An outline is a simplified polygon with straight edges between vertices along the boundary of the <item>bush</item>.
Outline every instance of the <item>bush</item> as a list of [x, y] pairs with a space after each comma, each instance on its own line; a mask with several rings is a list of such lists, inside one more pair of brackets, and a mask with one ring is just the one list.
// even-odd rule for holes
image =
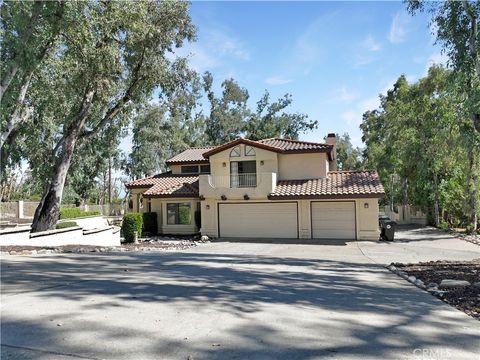
[[77, 208], [64, 208], [60, 209], [60, 219], [67, 219], [84, 217], [101, 215], [102, 214], [98, 211], [82, 211], [81, 209]]
[[56, 225], [56, 229], [62, 229], [72, 227], [76, 227], [79, 225], [76, 222], [72, 221], [67, 221], [59, 223]]
[[157, 213], [155, 212], [145, 212], [147, 213], [143, 213], [143, 232], [152, 235], [157, 234], [158, 230], [157, 225]]
[[122, 222], [122, 232], [126, 242], [133, 242], [135, 237], [134, 232], [136, 231], [139, 237], [141, 237], [142, 233], [143, 221], [143, 217], [141, 213], [129, 213], [124, 215]]

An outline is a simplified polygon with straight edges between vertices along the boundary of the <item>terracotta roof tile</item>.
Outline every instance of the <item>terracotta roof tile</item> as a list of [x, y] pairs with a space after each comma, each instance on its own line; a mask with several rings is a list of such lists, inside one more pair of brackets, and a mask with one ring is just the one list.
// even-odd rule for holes
[[184, 151], [178, 154], [166, 161], [166, 164], [192, 163], [199, 162], [203, 162], [205, 163], [209, 161], [202, 155], [206, 152], [213, 149], [215, 147], [194, 147], [196, 148], [191, 148]]
[[198, 184], [198, 175], [189, 175], [165, 173], [163, 174], [156, 175], [152, 177], [136, 180], [125, 185], [128, 188], [149, 187], [149, 189], [142, 194], [146, 197], [199, 197]]
[[323, 143], [317, 143], [286, 139], [273, 138], [260, 140], [257, 142], [270, 146], [275, 147], [282, 150], [284, 152], [306, 151], [304, 150], [312, 151], [328, 151], [332, 150], [332, 145], [327, 144]]
[[384, 195], [384, 189], [376, 172], [374, 171], [334, 171], [328, 173], [326, 178], [303, 180], [284, 180], [278, 181], [275, 191], [268, 196], [272, 199], [295, 198], [321, 198], [350, 197], [380, 197]]

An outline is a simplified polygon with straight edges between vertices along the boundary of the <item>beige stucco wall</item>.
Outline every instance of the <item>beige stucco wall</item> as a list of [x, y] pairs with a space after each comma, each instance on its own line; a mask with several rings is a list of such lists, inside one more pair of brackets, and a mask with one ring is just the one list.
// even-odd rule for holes
[[[257, 161], [257, 173], [278, 173], [278, 166], [277, 153], [254, 147], [255, 152], [255, 156], [245, 156], [245, 145], [240, 143], [241, 152], [241, 156], [230, 158], [230, 152], [232, 151], [233, 147], [218, 153], [210, 156], [211, 174], [217, 176], [229, 176], [230, 172], [230, 161]], [[224, 162], [226, 166], [222, 166]], [[263, 166], [261, 163], [263, 160]]]
[[279, 171], [278, 176], [279, 180], [297, 180], [317, 178], [326, 177], [328, 169], [328, 158], [326, 153], [306, 153], [302, 154], [278, 154], [278, 167]]
[[[351, 201], [355, 202], [356, 220], [356, 234], [357, 240], [378, 240], [379, 235], [378, 224], [378, 199], [374, 198], [366, 198], [364, 199], [342, 199], [342, 201]], [[201, 202], [202, 221], [201, 234], [213, 237], [218, 237], [218, 204], [223, 202], [215, 199], [207, 199]], [[320, 200], [298, 200], [298, 215], [299, 237], [303, 239], [311, 239], [312, 235], [311, 226], [311, 202]], [[238, 201], [235, 203], [246, 203], [249, 201]], [[277, 202], [265, 200], [264, 202]], [[275, 226], [274, 221], [270, 226]], [[365, 208], [365, 204], [368, 204], [368, 208]], [[330, 202], [335, 200], [327, 199]]]

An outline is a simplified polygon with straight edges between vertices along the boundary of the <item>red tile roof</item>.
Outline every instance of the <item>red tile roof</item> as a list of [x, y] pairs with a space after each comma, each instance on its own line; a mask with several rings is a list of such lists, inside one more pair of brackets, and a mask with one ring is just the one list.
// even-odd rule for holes
[[257, 142], [273, 147], [275, 147], [282, 150], [282, 152], [296, 152], [313, 151], [326, 152], [331, 151], [333, 146], [328, 144], [322, 143], [317, 143], [302, 141], [295, 140], [274, 138], [260, 140]]
[[382, 197], [385, 193], [379, 178], [377, 172], [373, 171], [333, 171], [328, 173], [327, 178], [303, 180], [284, 180], [278, 181], [275, 191], [269, 195], [269, 199], [273, 199], [326, 198]]
[[194, 147], [196, 148], [191, 148], [184, 151], [178, 154], [166, 161], [166, 165], [182, 164], [195, 163], [208, 163], [208, 159], [207, 159], [202, 155], [215, 147]]
[[144, 197], [199, 197], [198, 182], [198, 175], [189, 175], [165, 173], [142, 179], [136, 180], [126, 184], [126, 187], [130, 189], [135, 188], [142, 188], [149, 187], [149, 189], [143, 193]]
[[245, 144], [279, 153], [299, 153], [322, 152], [328, 153], [330, 158], [333, 149], [333, 145], [321, 143], [316, 143], [294, 140], [274, 138], [256, 141], [241, 138], [234, 140], [218, 146], [202, 154], [205, 158], [232, 147], [238, 144]]

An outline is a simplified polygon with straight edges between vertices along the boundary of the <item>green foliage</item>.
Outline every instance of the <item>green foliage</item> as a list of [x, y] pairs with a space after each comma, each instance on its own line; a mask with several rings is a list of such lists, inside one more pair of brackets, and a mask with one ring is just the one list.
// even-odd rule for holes
[[56, 229], [62, 229], [72, 227], [76, 227], [79, 225], [76, 222], [72, 221], [64, 221], [66, 222], [61, 222], [56, 225]]
[[142, 235], [143, 219], [142, 213], [129, 213], [124, 215], [122, 222], [122, 227], [121, 229], [126, 242], [133, 242], [135, 238], [135, 231], [137, 232], [139, 239]]
[[60, 209], [60, 219], [66, 219], [77, 218], [102, 215], [99, 211], [82, 211], [81, 209], [77, 208], [64, 208]]
[[362, 154], [362, 150], [357, 147], [353, 147], [349, 134], [347, 132], [342, 136], [336, 133], [336, 142], [337, 164], [338, 170], [359, 170], [363, 168]]
[[456, 87], [452, 86], [454, 73], [441, 67], [431, 67], [426, 77], [413, 84], [409, 84], [403, 76], [399, 77], [393, 88], [385, 95], [381, 95], [381, 108], [365, 112], [361, 126], [366, 147], [364, 153], [366, 167], [377, 169], [388, 194], [386, 198], [390, 202], [416, 205], [433, 214], [436, 224], [443, 215], [450, 223], [464, 221], [470, 211], [468, 199], [465, 195], [468, 191], [468, 181], [465, 176], [468, 167], [467, 156], [468, 147], [462, 137], [460, 122], [466, 116], [467, 110], [463, 101], [463, 96]]
[[191, 223], [191, 219], [190, 206], [187, 206], [179, 205], [178, 209], [179, 213], [179, 224], [189, 224]]
[[158, 230], [157, 223], [157, 213], [155, 212], [145, 212], [147, 213], [142, 213], [143, 215], [143, 233], [148, 233], [149, 235], [153, 235], [157, 234]]

